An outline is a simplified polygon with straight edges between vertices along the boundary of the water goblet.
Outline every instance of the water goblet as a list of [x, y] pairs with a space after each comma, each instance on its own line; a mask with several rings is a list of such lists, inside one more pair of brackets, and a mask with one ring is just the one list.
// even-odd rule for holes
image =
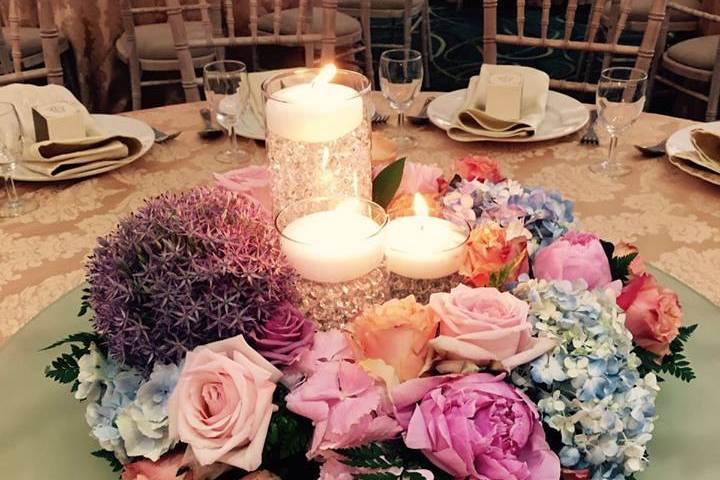
[[4, 179], [6, 195], [6, 202], [0, 206], [0, 217], [16, 217], [35, 209], [37, 205], [33, 200], [21, 200], [16, 189], [13, 176], [15, 172], [18, 159], [23, 153], [23, 137], [21, 125], [16, 109], [13, 104], [0, 102], [0, 172]]
[[420, 90], [423, 79], [422, 54], [414, 49], [390, 49], [382, 53], [379, 64], [379, 74], [381, 89], [384, 96], [389, 102], [392, 109], [398, 112], [398, 128], [394, 135], [390, 134], [396, 142], [400, 150], [406, 150], [417, 145], [416, 139], [406, 133], [405, 128], [405, 114]]

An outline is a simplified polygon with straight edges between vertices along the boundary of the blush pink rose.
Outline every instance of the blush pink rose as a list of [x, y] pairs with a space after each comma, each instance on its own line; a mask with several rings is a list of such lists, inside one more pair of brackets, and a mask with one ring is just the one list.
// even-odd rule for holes
[[[443, 174], [442, 169], [434, 165], [430, 165], [406, 161], [404, 165], [402, 180], [395, 194], [395, 197], [409, 194], [414, 195], [415, 193], [432, 194], [439, 193], [442, 184]], [[385, 167], [376, 167], [373, 173], [373, 177], [377, 176]]]
[[468, 155], [459, 159], [455, 163], [455, 169], [458, 175], [468, 181], [477, 180], [481, 182], [488, 180], [493, 183], [498, 183], [506, 179], [501, 173], [498, 163], [486, 156], [476, 155]]
[[529, 308], [528, 304], [507, 292], [501, 292], [494, 288], [473, 288], [460, 284], [448, 293], [436, 293], [431, 295], [429, 305], [440, 319], [439, 336], [429, 342], [432, 348], [446, 359], [482, 365], [493, 364], [498, 367], [508, 370], [537, 358], [554, 347], [554, 342], [547, 338], [536, 338], [531, 335], [532, 329], [528, 316]]
[[533, 262], [533, 270], [535, 278], [550, 280], [567, 280], [572, 281], [583, 279], [590, 290], [607, 287], [612, 281], [609, 262], [597, 235], [589, 233], [570, 231], [547, 246], [543, 248], [537, 253]]
[[169, 431], [172, 438], [177, 438], [188, 445], [200, 465], [208, 465], [217, 462], [225, 463], [247, 471], [254, 471], [260, 466], [263, 448], [271, 416], [276, 408], [271, 401], [278, 381], [282, 376], [281, 372], [248, 345], [241, 335], [199, 347], [188, 353], [176, 387], [168, 402]]
[[273, 204], [270, 183], [270, 172], [266, 167], [256, 166], [249, 166], [244, 168], [229, 171], [222, 174], [215, 173], [213, 174], [217, 184], [231, 191], [239, 193], [251, 200], [260, 204], [268, 213], [273, 211]]
[[176, 476], [179, 469], [185, 465], [184, 458], [184, 452], [182, 450], [168, 453], [159, 458], [156, 462], [144, 458], [125, 465], [122, 472], [121, 480], [193, 480], [193, 472], [189, 471], [179, 476]]
[[677, 295], [670, 290], [659, 285], [654, 277], [648, 273], [643, 273], [630, 281], [623, 289], [617, 300], [618, 306], [626, 312], [626, 326], [632, 334], [634, 342], [642, 348], [661, 357], [666, 355], [670, 352], [669, 345], [679, 333], [679, 328], [682, 323], [682, 310]]

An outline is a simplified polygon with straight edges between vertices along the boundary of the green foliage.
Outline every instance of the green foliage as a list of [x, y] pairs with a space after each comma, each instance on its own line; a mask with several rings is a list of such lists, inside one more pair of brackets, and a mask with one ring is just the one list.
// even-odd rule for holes
[[122, 465], [115, 456], [113, 452], [101, 449], [91, 452], [91, 455], [98, 458], [106, 460], [110, 465], [113, 472], [118, 472], [122, 470]]
[[628, 282], [629, 269], [631, 262], [636, 258], [638, 254], [636, 251], [627, 255], [619, 257], [612, 257], [610, 260], [610, 265], [611, 275], [613, 280], [621, 280], [624, 284]]
[[[401, 440], [397, 439], [384, 442], [379, 442], [337, 451], [346, 458], [342, 461], [349, 466], [368, 469], [376, 471], [354, 475], [358, 480], [422, 480], [424, 477], [418, 473], [409, 470], [425, 469], [432, 472], [436, 480], [450, 480], [450, 476], [432, 464], [427, 459], [420, 451], [407, 448]], [[393, 472], [387, 471], [394, 468]]]
[[51, 363], [45, 370], [45, 376], [59, 383], [64, 384], [72, 383], [71, 392], [77, 390], [77, 379], [79, 372], [79, 367], [77, 362], [81, 357], [90, 352], [90, 345], [95, 344], [104, 354], [103, 339], [99, 335], [93, 332], [79, 332], [68, 336], [42, 349], [44, 351], [65, 345], [69, 345], [71, 351], [62, 353], [55, 359]]
[[405, 158], [400, 158], [390, 164], [381, 171], [373, 181], [373, 201], [385, 208], [389, 205], [400, 185], [402, 179], [405, 163]]
[[671, 375], [685, 382], [690, 382], [696, 378], [696, 375], [690, 364], [689, 360], [684, 353], [685, 345], [693, 333], [699, 325], [696, 324], [688, 326], [680, 327], [678, 336], [670, 343], [670, 353], [660, 360], [655, 354], [639, 347], [635, 347], [634, 351], [642, 361], [639, 369], [641, 376], [651, 372], [656, 373], [659, 381], [663, 381], [662, 374]]

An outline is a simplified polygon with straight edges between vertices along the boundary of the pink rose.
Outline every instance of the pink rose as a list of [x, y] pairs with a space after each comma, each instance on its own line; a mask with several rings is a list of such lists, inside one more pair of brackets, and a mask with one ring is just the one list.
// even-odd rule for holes
[[493, 183], [498, 183], [506, 179], [501, 173], [497, 162], [486, 156], [476, 155], [468, 155], [455, 161], [455, 169], [458, 175], [468, 181], [477, 180], [481, 182], [488, 180]]
[[188, 353], [176, 387], [168, 402], [169, 431], [171, 436], [187, 444], [201, 466], [221, 462], [249, 471], [255, 470], [260, 466], [264, 444], [271, 416], [276, 407], [272, 404], [272, 398], [277, 382], [282, 376], [281, 372], [248, 345], [241, 335], [232, 338], [201, 346]]
[[[430, 165], [406, 161], [404, 167], [402, 179], [394, 197], [398, 197], [402, 195], [419, 193], [432, 194], [439, 193], [443, 176], [442, 169], [434, 165]], [[373, 173], [373, 177], [377, 176], [385, 167], [376, 167]]]
[[670, 290], [659, 285], [654, 277], [648, 273], [643, 273], [630, 281], [623, 289], [621, 294], [617, 299], [618, 306], [627, 312], [625, 324], [632, 334], [634, 342], [642, 348], [661, 357], [666, 355], [670, 352], [669, 345], [679, 333], [679, 328], [682, 323], [682, 310], [677, 295]]
[[560, 476], [560, 461], [547, 444], [536, 406], [520, 391], [503, 380], [504, 376], [477, 373], [462, 376], [454, 375], [427, 377], [408, 381], [395, 388], [392, 395], [398, 421], [405, 428], [404, 441], [408, 448], [421, 450], [431, 462], [456, 478], [519, 480], [558, 480]]
[[527, 303], [518, 299], [508, 292], [501, 292], [494, 288], [473, 288], [460, 284], [448, 293], [436, 293], [431, 295], [429, 305], [440, 319], [439, 336], [430, 341], [431, 346], [446, 359], [463, 361], [484, 365], [494, 363], [501, 368], [508, 370], [533, 360], [554, 347], [554, 342], [547, 338], [532, 338], [532, 328], [528, 318], [529, 307]]
[[586, 282], [588, 289], [605, 288], [612, 280], [609, 263], [599, 239], [596, 235], [589, 233], [570, 231], [539, 251], [536, 255], [533, 264], [534, 278], [550, 280], [566, 280], [573, 281], [582, 279]]
[[176, 476], [179, 469], [185, 465], [183, 450], [168, 453], [159, 458], [156, 462], [144, 458], [125, 465], [122, 473], [121, 480], [193, 480], [193, 472], [189, 471], [182, 475]]
[[348, 448], [372, 442], [384, 440], [394, 437], [401, 429], [395, 420], [389, 416], [391, 409], [384, 388], [380, 387], [359, 365], [344, 360], [321, 363], [315, 373], [286, 397], [287, 406], [290, 411], [310, 419], [315, 426], [313, 437], [307, 456], [311, 459], [326, 450]]
[[266, 167], [256, 166], [249, 166], [244, 168], [229, 171], [222, 174], [214, 173], [216, 184], [222, 186], [228, 190], [240, 193], [247, 198], [259, 204], [269, 213], [273, 211], [273, 204], [270, 183], [270, 173]]

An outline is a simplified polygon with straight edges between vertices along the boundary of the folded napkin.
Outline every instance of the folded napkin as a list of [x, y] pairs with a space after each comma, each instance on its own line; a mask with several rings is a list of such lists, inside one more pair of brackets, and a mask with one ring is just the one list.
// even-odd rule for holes
[[[471, 78], [469, 84], [463, 104], [455, 115], [454, 124], [448, 129], [448, 135], [455, 140], [466, 142], [486, 139], [519, 137], [533, 135], [544, 118], [549, 88], [549, 76], [543, 72], [529, 67], [484, 64], [479, 75]], [[486, 99], [487, 86], [492, 75], [508, 73], [519, 75], [523, 78], [521, 110], [521, 117], [516, 121], [509, 121], [493, 117], [486, 112]]]
[[[107, 171], [113, 164], [129, 162], [133, 155], [141, 150], [142, 144], [138, 138], [104, 134], [96, 127], [91, 116], [82, 103], [77, 100], [69, 90], [57, 85], [38, 86], [21, 84], [13, 84], [0, 88], [0, 102], [12, 103], [15, 107], [21, 124], [25, 146], [23, 156], [23, 165], [31, 171], [56, 179], [71, 178], [82, 173]], [[32, 111], [33, 107], [61, 102], [75, 106], [81, 114], [85, 128], [85, 137], [76, 139], [36, 142]]]
[[265, 111], [264, 107], [265, 101], [262, 92], [262, 85], [264, 81], [274, 76], [279, 74], [296, 70], [297, 69], [280, 69], [261, 72], [255, 72], [248, 74], [248, 79], [250, 94], [250, 109], [258, 124], [264, 128], [265, 122]]
[[690, 139], [693, 146], [693, 150], [676, 153], [674, 157], [694, 166], [719, 174], [720, 174], [720, 135], [703, 129], [695, 129], [690, 132]]

